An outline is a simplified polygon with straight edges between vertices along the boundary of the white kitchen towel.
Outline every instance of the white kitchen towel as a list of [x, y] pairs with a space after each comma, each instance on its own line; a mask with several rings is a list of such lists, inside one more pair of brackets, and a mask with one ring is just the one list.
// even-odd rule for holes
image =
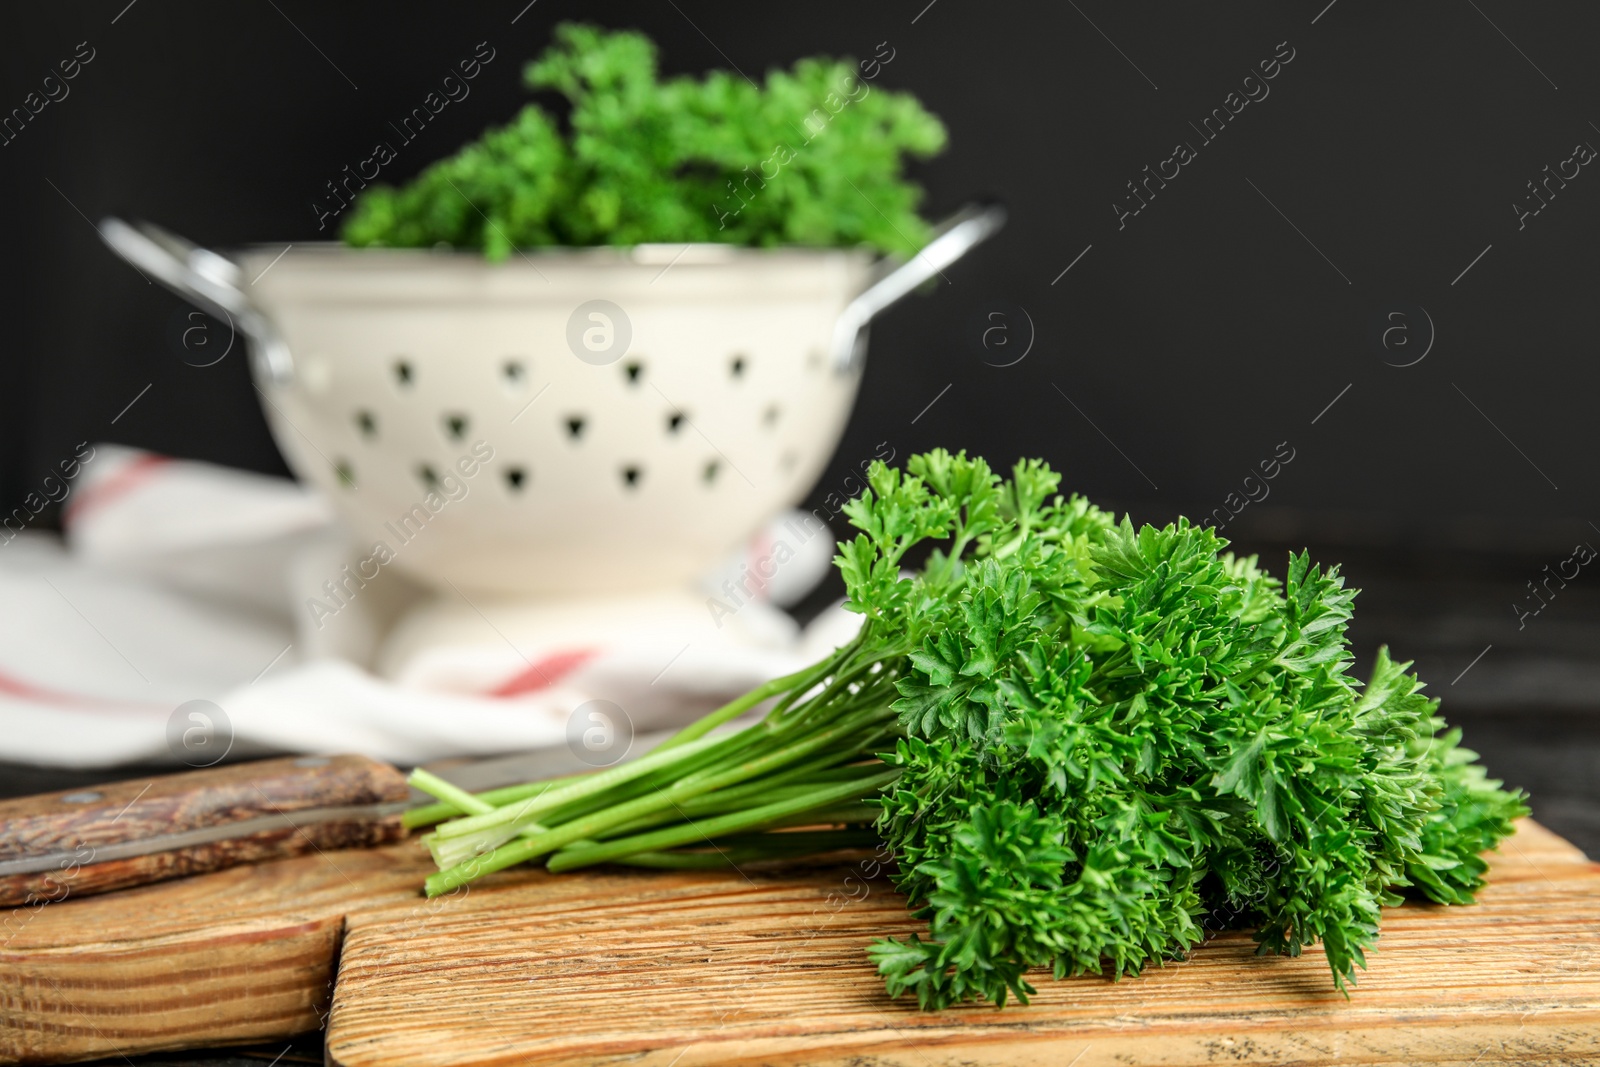
[[322, 596], [320, 582], [355, 557], [326, 503], [314, 491], [283, 480], [109, 445], [96, 445], [64, 502], [65, 539], [28, 529], [0, 533], [0, 760], [86, 768], [143, 760], [195, 764], [206, 754], [271, 752], [357, 752], [404, 763], [457, 755], [487, 755], [569, 743], [594, 721], [586, 708], [604, 706], [609, 727], [625, 732], [679, 724], [776, 675], [797, 669], [853, 634], [858, 618], [832, 607], [802, 632], [781, 609], [812, 590], [830, 564], [834, 535], [801, 512], [780, 517], [695, 589], [589, 599], [492, 602], [434, 595], [398, 575], [387, 576], [331, 616], [307, 606]]

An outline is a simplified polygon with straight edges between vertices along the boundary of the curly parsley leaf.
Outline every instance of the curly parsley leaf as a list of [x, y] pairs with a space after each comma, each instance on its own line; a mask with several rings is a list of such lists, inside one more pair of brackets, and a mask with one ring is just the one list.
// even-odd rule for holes
[[773, 70], [759, 87], [728, 71], [660, 80], [655, 46], [643, 35], [569, 23], [557, 27], [553, 45], [524, 71], [528, 88], [560, 95], [566, 106], [560, 120], [536, 103], [399, 188], [378, 184], [361, 192], [342, 231], [350, 246], [481, 248], [490, 259], [503, 260], [516, 248], [556, 245], [628, 245], [651, 242], [717, 242], [747, 245], [847, 246], [861, 244], [904, 255], [918, 250], [932, 232], [916, 211], [922, 190], [902, 176], [905, 157], [929, 157], [944, 148], [946, 131], [913, 97], [878, 87], [847, 60], [805, 59], [787, 71]]

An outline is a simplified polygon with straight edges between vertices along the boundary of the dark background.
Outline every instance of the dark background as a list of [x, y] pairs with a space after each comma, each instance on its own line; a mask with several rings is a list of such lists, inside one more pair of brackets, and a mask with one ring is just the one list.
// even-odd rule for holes
[[[111, 441], [285, 475], [239, 357], [202, 369], [185, 364], [172, 330], [185, 305], [112, 258], [90, 225], [107, 213], [153, 220], [208, 246], [317, 239], [313, 199], [482, 40], [498, 51], [464, 102], [450, 105], [384, 174], [402, 180], [523, 104], [520, 70], [563, 18], [645, 29], [659, 44], [667, 74], [734, 66], [753, 76], [807, 54], [870, 55], [885, 41], [895, 54], [877, 84], [915, 92], [950, 127], [950, 150], [915, 170], [934, 218], [983, 193], [1010, 206], [1010, 226], [929, 294], [906, 301], [875, 325], [863, 396], [817, 501], [885, 440], [901, 455], [936, 445], [977, 451], [998, 463], [1037, 454], [1065, 472], [1065, 484], [1146, 521], [1212, 513], [1284, 441], [1296, 457], [1226, 531], [1279, 570], [1290, 546], [1342, 561], [1362, 596], [1354, 635], [1364, 661], [1381, 641], [1417, 665], [1496, 773], [1532, 790], [1537, 814], [1593, 852], [1600, 850], [1599, 769], [1600, 579], [1586, 573], [1520, 628], [1512, 604], [1581, 540], [1600, 540], [1593, 351], [1599, 178], [1586, 169], [1520, 230], [1514, 203], [1532, 202], [1526, 184], [1600, 136], [1594, 10], [1576, 3], [1336, 3], [995, 5], [956, 0], [759, 5], [670, 0], [647, 3], [313, 4], [298, 0], [229, 4], [112, 0], [8, 12], [0, 74], [0, 111], [9, 111], [86, 40], [96, 57], [0, 154], [0, 195], [9, 223], [0, 311], [0, 504], [8, 512], [84, 440]], [[1283, 42], [1295, 57], [1210, 145], [1191, 129]], [[1199, 157], [1120, 230], [1114, 204], [1183, 140]], [[1385, 350], [1374, 338], [1389, 312], [1404, 311], [1413, 348]], [[978, 343], [992, 311], [1005, 315], [1007, 349]]]

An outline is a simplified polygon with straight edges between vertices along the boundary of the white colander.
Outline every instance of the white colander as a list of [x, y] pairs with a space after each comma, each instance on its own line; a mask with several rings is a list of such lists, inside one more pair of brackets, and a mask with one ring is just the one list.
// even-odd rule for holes
[[237, 330], [250, 344], [253, 372], [271, 429], [292, 470], [330, 496], [363, 553], [363, 575], [391, 565], [425, 582], [471, 593], [521, 595], [681, 586], [743, 542], [769, 517], [805, 496], [838, 443], [859, 382], [866, 323], [876, 314], [994, 232], [1004, 219], [998, 206], [958, 214], [914, 259], [887, 273], [864, 250], [750, 249], [719, 245], [539, 250], [493, 265], [472, 252], [357, 249], [326, 245], [256, 248], [225, 258], [152, 227], [105, 220], [101, 235], [123, 258]]

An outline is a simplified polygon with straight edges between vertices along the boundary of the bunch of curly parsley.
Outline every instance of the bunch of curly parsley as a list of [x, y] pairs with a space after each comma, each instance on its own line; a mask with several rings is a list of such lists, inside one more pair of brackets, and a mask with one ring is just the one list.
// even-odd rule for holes
[[945, 128], [912, 97], [876, 88], [847, 61], [803, 59], [789, 71], [772, 71], [760, 87], [729, 71], [658, 81], [655, 46], [642, 34], [565, 23], [556, 29], [556, 42], [523, 73], [529, 87], [561, 93], [570, 107], [563, 122], [530, 104], [509, 125], [491, 130], [399, 189], [377, 185], [361, 193], [343, 230], [344, 241], [355, 246], [428, 247], [440, 244], [484, 250], [491, 259], [504, 259], [514, 248], [553, 245], [628, 245], [647, 242], [719, 242], [750, 245], [856, 245], [909, 254], [927, 241], [930, 227], [915, 212], [922, 190], [901, 176], [904, 155], [930, 156], [945, 146]]
[[[427, 885], [438, 894], [489, 871], [540, 857], [555, 871], [612, 861], [662, 867], [710, 866], [823, 853], [881, 838], [897, 857], [896, 883], [927, 927], [926, 936], [878, 941], [870, 951], [892, 995], [912, 991], [927, 1010], [975, 998], [1027, 1001], [1029, 969], [1121, 975], [1192, 949], [1210, 919], [1256, 928], [1262, 951], [1295, 955], [1321, 941], [1336, 986], [1344, 990], [1377, 938], [1381, 911], [1408, 891], [1442, 903], [1470, 903], [1486, 868], [1482, 858], [1526, 811], [1520, 793], [1502, 791], [1444, 727], [1416, 677], [1381, 651], [1366, 686], [1351, 677], [1346, 635], [1354, 592], [1302, 555], [1291, 556], [1283, 583], [1224, 551], [1224, 540], [1187, 522], [1135, 531], [1076, 496], [1057, 495], [1059, 476], [1037, 461], [1020, 462], [1004, 481], [982, 460], [937, 451], [910, 459], [908, 473], [876, 463], [846, 515], [859, 532], [836, 559], [863, 625], [855, 639], [815, 666], [768, 684], [702, 720], [645, 757], [590, 777], [522, 786], [474, 797], [422, 775], [441, 803], [411, 813], [413, 826], [444, 821], [427, 839], [442, 870]], [[719, 737], [713, 730], [769, 698], [777, 701], [760, 723]], [[920, 571], [904, 573], [907, 553], [937, 541]]]

